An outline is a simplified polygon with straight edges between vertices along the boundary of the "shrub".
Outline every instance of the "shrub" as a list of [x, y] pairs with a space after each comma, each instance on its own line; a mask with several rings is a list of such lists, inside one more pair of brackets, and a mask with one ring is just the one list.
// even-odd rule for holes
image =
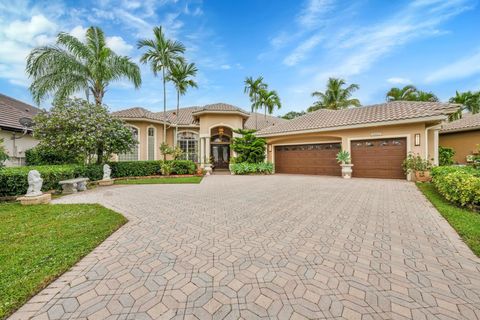
[[86, 177], [93, 181], [101, 179], [103, 172], [103, 168], [99, 165], [90, 165], [86, 166], [80, 165], [53, 165], [49, 166], [32, 166], [5, 168], [0, 171], [0, 196], [15, 196], [25, 194], [28, 188], [28, 172], [31, 170], [38, 170], [40, 173], [43, 180], [42, 190], [44, 191], [60, 189], [59, 181], [73, 178], [81, 176]]
[[344, 164], [350, 164], [351, 159], [349, 151], [343, 150], [339, 152], [338, 153], [336, 157], [337, 161], [338, 162]]
[[406, 174], [413, 172], [420, 172], [429, 171], [432, 167], [432, 165], [430, 161], [426, 159], [423, 159], [420, 155], [416, 155], [410, 152], [407, 157], [404, 161], [402, 165], [404, 170]]
[[120, 161], [118, 162], [113, 162], [109, 164], [112, 170], [111, 176], [114, 178], [122, 177], [139, 176], [161, 175], [161, 169], [162, 161]]
[[462, 206], [476, 207], [480, 206], [480, 170], [469, 167], [464, 167], [447, 166], [443, 167], [437, 167], [432, 169], [432, 181], [437, 190], [447, 200]]
[[271, 163], [267, 163], [263, 162], [261, 163], [251, 163], [243, 162], [241, 163], [236, 163], [231, 165], [231, 169], [233, 173], [238, 175], [253, 174], [272, 174], [273, 172], [273, 164]]
[[161, 167], [161, 171], [162, 175], [169, 176], [171, 174], [172, 170], [172, 164], [169, 162], [166, 161], [162, 163]]
[[37, 145], [37, 146], [27, 150], [25, 153], [26, 159], [26, 164], [29, 166], [47, 165], [66, 164], [83, 163], [83, 159], [75, 157], [65, 152], [59, 152]]
[[180, 175], [187, 174], [195, 174], [196, 170], [196, 165], [193, 161], [187, 160], [173, 160], [168, 162], [172, 163], [171, 164], [171, 172], [174, 174]]
[[447, 148], [439, 146], [439, 165], [442, 166], [448, 166], [453, 164], [454, 163], [453, 158], [455, 154], [455, 151], [451, 148]]
[[245, 162], [248, 163], [262, 163], [265, 159], [266, 144], [266, 140], [258, 137], [254, 134], [255, 130], [249, 130], [239, 129], [234, 131], [236, 133], [241, 134], [241, 137], [234, 137], [232, 144], [232, 150], [237, 153], [237, 157], [236, 162], [241, 163]]
[[4, 165], [4, 161], [8, 160], [9, 158], [8, 154], [7, 153], [3, 144], [4, 143], [4, 139], [2, 138], [0, 138], [0, 167], [1, 169]]

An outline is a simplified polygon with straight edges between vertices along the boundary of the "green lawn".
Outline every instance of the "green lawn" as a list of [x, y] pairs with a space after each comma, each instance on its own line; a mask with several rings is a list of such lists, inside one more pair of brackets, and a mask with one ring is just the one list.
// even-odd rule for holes
[[0, 319], [4, 319], [15, 310], [25, 303], [29, 298], [46, 286], [91, 251], [116, 230], [126, 222], [126, 218], [115, 212], [98, 205], [91, 204], [22, 206], [16, 203], [2, 203], [0, 207]]
[[151, 178], [130, 179], [120, 180], [116, 180], [114, 184], [197, 184], [201, 182], [202, 178], [201, 176], [193, 176], [191, 177], [173, 177]]
[[431, 183], [417, 183], [418, 187], [456, 231], [475, 254], [480, 257], [480, 214], [476, 212], [466, 209], [457, 207], [443, 198], [435, 189]]

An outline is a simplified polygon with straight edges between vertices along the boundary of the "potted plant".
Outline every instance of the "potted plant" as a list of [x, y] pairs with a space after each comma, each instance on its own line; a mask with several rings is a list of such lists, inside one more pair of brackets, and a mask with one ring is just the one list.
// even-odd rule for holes
[[415, 180], [419, 182], [427, 182], [431, 180], [430, 171], [432, 167], [431, 162], [427, 159], [423, 159], [420, 155], [416, 155], [410, 152], [406, 158], [403, 163], [403, 167], [406, 174], [413, 173], [415, 174]]
[[352, 175], [352, 170], [353, 164], [351, 164], [351, 159], [350, 154], [347, 150], [342, 150], [337, 154], [336, 158], [339, 163], [341, 163], [342, 171], [342, 177], [345, 179], [350, 179]]

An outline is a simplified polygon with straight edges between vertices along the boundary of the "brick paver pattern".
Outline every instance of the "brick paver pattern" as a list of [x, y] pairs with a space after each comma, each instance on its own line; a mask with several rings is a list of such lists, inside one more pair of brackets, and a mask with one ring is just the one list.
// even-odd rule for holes
[[57, 199], [55, 203], [97, 202], [124, 214], [130, 221], [69, 271], [33, 298], [14, 315], [12, 319], [170, 319], [250, 319], [267, 318], [290, 319], [480, 319], [480, 259], [476, 258], [447, 223], [416, 188], [415, 184], [404, 181], [367, 179], [344, 180], [340, 178], [275, 175], [271, 176], [209, 176], [200, 185], [139, 185], [101, 188]]

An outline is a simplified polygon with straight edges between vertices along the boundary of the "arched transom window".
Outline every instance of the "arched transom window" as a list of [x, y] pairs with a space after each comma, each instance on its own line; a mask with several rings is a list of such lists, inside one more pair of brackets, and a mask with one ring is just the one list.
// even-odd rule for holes
[[177, 138], [178, 146], [182, 149], [183, 153], [181, 158], [185, 160], [190, 160], [198, 163], [198, 152], [199, 136], [197, 133], [189, 131], [178, 132]]
[[[128, 153], [120, 154], [118, 156], [118, 160], [121, 161], [135, 161], [139, 160], [139, 149], [138, 142]], [[133, 137], [135, 141], [139, 142], [139, 132], [137, 128], [136, 127], [128, 126], [128, 127], [132, 132]]]

